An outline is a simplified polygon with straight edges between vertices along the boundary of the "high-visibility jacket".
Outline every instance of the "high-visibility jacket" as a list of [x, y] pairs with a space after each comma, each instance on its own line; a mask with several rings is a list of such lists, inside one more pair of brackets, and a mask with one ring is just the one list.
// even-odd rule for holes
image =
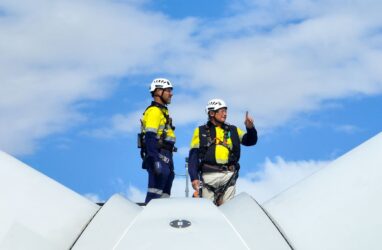
[[[200, 165], [204, 163], [215, 165], [233, 164], [231, 157], [236, 158], [234, 163], [238, 163], [240, 156], [240, 144], [247, 146], [255, 145], [257, 141], [257, 132], [255, 128], [247, 129], [247, 133], [245, 133], [240, 129], [232, 125], [224, 124], [221, 126], [216, 126], [209, 122], [205, 125], [209, 128], [209, 132], [212, 138], [212, 144], [208, 145], [208, 149], [205, 149], [206, 145], [201, 145], [201, 141], [205, 141], [206, 134], [205, 132], [201, 134], [200, 131], [203, 127], [203, 126], [196, 128], [191, 141], [189, 159], [189, 173], [192, 181], [198, 178], [198, 173], [200, 170]], [[234, 134], [236, 132], [237, 142], [238, 145], [234, 145], [235, 141]]]
[[167, 107], [156, 102], [152, 102], [152, 103], [145, 111], [141, 120], [142, 124], [141, 131], [144, 135], [145, 139], [145, 152], [148, 157], [152, 157], [154, 161], [158, 160], [158, 154], [162, 146], [163, 147], [173, 147], [176, 141], [176, 137], [174, 132], [174, 128], [171, 123], [171, 119]]

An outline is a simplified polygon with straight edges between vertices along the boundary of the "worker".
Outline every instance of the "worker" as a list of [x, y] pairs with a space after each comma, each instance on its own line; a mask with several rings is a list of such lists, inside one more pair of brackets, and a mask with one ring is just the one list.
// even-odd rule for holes
[[164, 78], [155, 78], [150, 85], [150, 92], [153, 99], [152, 103], [147, 107], [143, 114], [141, 121], [141, 133], [138, 134], [138, 147], [141, 148], [142, 166], [148, 173], [148, 188], [145, 203], [147, 203], [152, 199], [170, 197], [172, 184], [174, 179], [174, 171], [173, 154], [176, 150], [175, 143], [176, 139], [174, 131], [175, 130], [167, 107], [171, 102], [173, 94], [173, 87], [170, 81]]
[[235, 194], [236, 187], [235, 187], [240, 167], [239, 163], [241, 144], [245, 146], [254, 146], [257, 142], [257, 131], [254, 125], [254, 120], [246, 113], [244, 122], [246, 129], [246, 134], [240, 129], [233, 125], [226, 123], [227, 115], [227, 105], [222, 99], [211, 99], [206, 106], [206, 112], [208, 116], [208, 120], [206, 124], [200, 126], [194, 130], [189, 155], [189, 173], [193, 188], [200, 197], [206, 198], [211, 200], [218, 206], [233, 198]]

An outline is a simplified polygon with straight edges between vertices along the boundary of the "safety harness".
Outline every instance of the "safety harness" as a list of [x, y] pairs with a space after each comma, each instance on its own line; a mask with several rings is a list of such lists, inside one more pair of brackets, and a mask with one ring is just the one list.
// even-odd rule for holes
[[[236, 127], [232, 125], [224, 124], [222, 126], [224, 133], [223, 141], [217, 139], [215, 128], [211, 122], [208, 123], [199, 127], [199, 161], [200, 179], [202, 179], [202, 173], [230, 171], [234, 173], [225, 185], [216, 188], [203, 182], [203, 186], [214, 193], [214, 203], [219, 206], [222, 202], [222, 199], [228, 187], [235, 185], [238, 176], [239, 166], [238, 162], [240, 158], [240, 139]], [[215, 151], [216, 145], [220, 145], [226, 147], [229, 152], [228, 162], [225, 164], [219, 164], [216, 160]], [[232, 149], [228, 144], [228, 139], [231, 139], [232, 143]]]
[[[152, 102], [150, 106], [149, 105], [143, 113], [143, 116], [147, 110], [152, 107], [158, 107], [161, 111], [166, 120], [164, 128], [162, 133], [159, 139], [158, 140], [157, 148], [160, 149], [167, 150], [171, 152], [176, 152], [177, 148], [172, 144], [166, 142], [165, 139], [167, 136], [167, 132], [170, 127], [173, 131], [175, 130], [175, 126], [173, 126], [172, 122], [172, 118], [164, 111], [164, 107], [158, 103], [154, 102]], [[141, 150], [140, 151], [141, 158], [144, 159], [146, 156], [146, 152], [145, 133], [142, 119], [141, 121], [140, 119], [141, 125], [141, 131], [138, 135], [138, 143], [137, 141], [138, 146]], [[161, 159], [164, 161], [168, 163], [166, 159]], [[164, 156], [162, 155], [158, 155], [162, 157]]]
[[[226, 191], [230, 186], [234, 186], [238, 177], [238, 170], [235, 169], [233, 174], [226, 184], [222, 186], [216, 188], [203, 182], [202, 187], [204, 186], [205, 187], [210, 191], [214, 193], [214, 199], [213, 201], [215, 205], [219, 206], [222, 204], [222, 200], [224, 195]], [[201, 192], [200, 190], [200, 194], [202, 194]]]

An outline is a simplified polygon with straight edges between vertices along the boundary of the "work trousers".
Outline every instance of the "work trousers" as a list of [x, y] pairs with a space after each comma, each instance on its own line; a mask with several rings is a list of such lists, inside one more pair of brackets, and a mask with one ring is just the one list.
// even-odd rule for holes
[[145, 203], [148, 203], [151, 199], [162, 198], [166, 198], [170, 197], [172, 185], [175, 175], [173, 169], [172, 156], [173, 155], [169, 154], [165, 156], [170, 158], [170, 162], [166, 163], [161, 160], [162, 168], [161, 174], [156, 174], [153, 169], [153, 163], [149, 161], [143, 163], [146, 167], [148, 174], [148, 190], [146, 196]]
[[[231, 178], [234, 173], [235, 172], [229, 171], [224, 171], [222, 172], [214, 172], [204, 173], [202, 174], [203, 182], [215, 188], [221, 187], [227, 184], [227, 183]], [[236, 190], [235, 185], [228, 187], [225, 192], [222, 199], [223, 203], [233, 198]], [[202, 190], [202, 197], [214, 201], [214, 192], [211, 191], [205, 187], [203, 187]]]

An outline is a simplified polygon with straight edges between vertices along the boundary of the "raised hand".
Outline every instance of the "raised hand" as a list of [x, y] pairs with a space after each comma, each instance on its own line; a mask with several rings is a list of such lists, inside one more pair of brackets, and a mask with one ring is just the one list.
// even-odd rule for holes
[[253, 118], [248, 115], [248, 111], [246, 111], [244, 125], [245, 123], [246, 128], [250, 129], [254, 127], [254, 122]]

